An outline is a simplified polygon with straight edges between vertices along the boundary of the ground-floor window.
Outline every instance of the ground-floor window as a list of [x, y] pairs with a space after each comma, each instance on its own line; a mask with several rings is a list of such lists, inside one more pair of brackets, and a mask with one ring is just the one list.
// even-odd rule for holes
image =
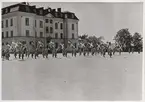
[[10, 37], [7, 35], [9, 35], [7, 30], [6, 33], [6, 37]]
[[26, 35], [28, 38], [29, 34], [29, 30], [26, 30]]
[[4, 32], [2, 32], [2, 38], [4, 38]]
[[59, 38], [58, 37], [58, 33], [55, 33], [55, 39]]
[[40, 32], [40, 37], [43, 37], [43, 32]]
[[11, 37], [13, 37], [13, 31], [11, 31]]
[[63, 39], [63, 33], [61, 33], [61, 39]]

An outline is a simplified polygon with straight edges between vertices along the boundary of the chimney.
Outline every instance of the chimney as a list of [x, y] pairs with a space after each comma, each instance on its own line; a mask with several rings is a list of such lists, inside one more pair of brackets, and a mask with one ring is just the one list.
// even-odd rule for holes
[[60, 12], [61, 12], [61, 8], [57, 8], [57, 11]]

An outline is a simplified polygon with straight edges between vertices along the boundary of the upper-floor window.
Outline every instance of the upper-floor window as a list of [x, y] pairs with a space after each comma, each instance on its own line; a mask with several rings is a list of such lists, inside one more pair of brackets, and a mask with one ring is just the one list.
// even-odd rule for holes
[[46, 33], [49, 33], [49, 29], [50, 28], [46, 27]]
[[11, 31], [11, 37], [13, 37], [13, 31]]
[[47, 19], [45, 19], [45, 22], [48, 23], [50, 21]]
[[40, 28], [43, 28], [43, 21], [40, 21]]
[[61, 39], [63, 39], [63, 33], [61, 33]]
[[74, 33], [72, 33], [72, 39], [74, 39]]
[[50, 20], [51, 25], [53, 22], [53, 20]]
[[29, 30], [26, 30], [26, 35], [27, 37], [31, 34], [29, 34]]
[[10, 26], [13, 26], [13, 19], [11, 17], [10, 22]]
[[63, 29], [63, 25], [64, 24], [60, 23], [60, 29]]
[[55, 23], [55, 29], [58, 29], [58, 23]]
[[43, 13], [43, 10], [40, 10], [40, 15], [44, 14]]
[[29, 18], [25, 18], [25, 25], [28, 26], [29, 26]]
[[43, 37], [43, 32], [40, 32], [40, 37]]
[[55, 39], [59, 38], [58, 37], [58, 33], [55, 33]]
[[9, 37], [8, 31], [6, 31], [6, 37]]
[[6, 20], [6, 27], [8, 27], [8, 20]]
[[4, 24], [2, 20], [2, 29], [4, 26]]
[[4, 38], [4, 32], [2, 32], [2, 38]]
[[74, 30], [74, 24], [72, 24], [72, 30]]
[[8, 8], [6, 8], [5, 11], [5, 13], [8, 13]]
[[54, 28], [50, 27], [50, 33], [53, 33], [53, 29]]
[[74, 18], [74, 14], [72, 14], [72, 18]]
[[35, 27], [37, 27], [37, 21], [35, 19]]

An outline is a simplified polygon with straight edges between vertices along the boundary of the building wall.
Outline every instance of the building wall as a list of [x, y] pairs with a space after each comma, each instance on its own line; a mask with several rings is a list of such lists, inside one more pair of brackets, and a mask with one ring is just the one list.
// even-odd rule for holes
[[[68, 40], [69, 40], [74, 44], [78, 42], [77, 37], [78, 39], [78, 20], [68, 19], [67, 18], [67, 22], [64, 22], [64, 20], [60, 18], [55, 18], [51, 16], [39, 16], [35, 14], [22, 12], [15, 12], [7, 14], [6, 14], [2, 16], [2, 20], [4, 21], [4, 28], [2, 28], [2, 30], [4, 33], [5, 36], [6, 31], [9, 31], [9, 35], [10, 35], [10, 31], [13, 30], [13, 36], [17, 36], [12, 38], [6, 38], [1, 40], [5, 43], [11, 43], [13, 41], [17, 42], [18, 41], [26, 41], [29, 46], [30, 41], [35, 41], [33, 42], [40, 40], [45, 43], [46, 43], [45, 37], [51, 36], [53, 41], [59, 44], [60, 43], [64, 42], [64, 40], [65, 39], [61, 39], [61, 33], [63, 34], [63, 38], [66, 33]], [[9, 26], [10, 24], [10, 19], [13, 18], [13, 25], [12, 27], [8, 26], [8, 28], [5, 28], [5, 20], [8, 19], [9, 21]], [[26, 26], [25, 22], [25, 18], [29, 18], [29, 26]], [[46, 18], [50, 20], [54, 20], [53, 21], [52, 25], [49, 21], [49, 23], [46, 23], [45, 20]], [[29, 36], [31, 37], [26, 37], [26, 30], [29, 30]], [[40, 28], [40, 21], [44, 22], [43, 23], [43, 28]], [[46, 26], [48, 26], [49, 27], [49, 31], [47, 34], [46, 31]], [[53, 27], [53, 33], [50, 33], [50, 26], [51, 27]], [[55, 29], [55, 23], [59, 24], [58, 25], [58, 29]], [[43, 32], [43, 36], [41, 39], [40, 36], [40, 32]], [[60, 24], [62, 23], [63, 25], [63, 29], [60, 29]], [[56, 40], [55, 37], [56, 32], [58, 34], [58, 38]], [[72, 24], [74, 24], [74, 30], [72, 30]], [[72, 33], [74, 33], [74, 39], [72, 39]], [[35, 38], [35, 33], [37, 33], [37, 38]], [[35, 25], [35, 19], [36, 21], [36, 28]], [[65, 32], [67, 29], [67, 33]], [[68, 24], [65, 24], [66, 23]]]
[[[54, 20], [53, 26], [54, 30], [53, 38], [55, 39], [55, 35], [57, 32], [58, 36], [58, 39], [62, 38], [61, 37], [61, 33], [64, 35], [63, 29], [64, 29], [64, 26], [62, 30], [61, 28], [60, 30], [60, 24], [62, 23], [63, 25], [63, 19], [57, 18], [52, 19]], [[59, 24], [58, 25], [58, 29], [55, 29], [55, 23]]]
[[[40, 37], [40, 32], [43, 32], [43, 37], [45, 37], [44, 33], [44, 21], [43, 16], [38, 16], [34, 14], [22, 12], [20, 12], [19, 15], [21, 15], [20, 21], [21, 23], [21, 32], [20, 30], [21, 36], [26, 36], [26, 30], [29, 30], [30, 34], [29, 32], [30, 36], [35, 37], [35, 32], [37, 32], [37, 37]], [[26, 18], [29, 18], [29, 26], [26, 26], [25, 21]], [[40, 28], [40, 21], [42, 21], [43, 23], [43, 28]], [[35, 25], [35, 19], [36, 21], [36, 28]]]
[[[45, 16], [45, 19], [47, 19], [48, 19], [48, 23], [45, 22], [45, 21], [44, 19], [44, 24], [45, 28], [44, 27], [44, 32], [46, 35], [46, 37], [50, 37], [48, 36], [53, 37], [54, 33], [54, 29], [53, 28], [53, 33], [50, 33], [50, 27], [54, 28], [53, 27], [53, 23], [55, 22], [50, 23], [50, 20], [54, 21], [53, 20], [54, 18], [53, 17], [49, 17]], [[46, 27], [48, 27], [48, 33], [46, 33]]]
[[[4, 32], [4, 37], [6, 37], [6, 32], [7, 30], [10, 38], [11, 36], [11, 31], [13, 31], [13, 36], [18, 36], [17, 27], [18, 29], [17, 20], [18, 17], [16, 12], [14, 16], [13, 14], [8, 14], [4, 16], [2, 16], [3, 25], [4, 27], [2, 29], [3, 34]], [[14, 25], [10, 26], [10, 20], [13, 19], [13, 24]], [[8, 20], [8, 27], [6, 27], [6, 20]]]
[[[78, 37], [78, 21], [76, 20], [68, 19], [67, 21], [68, 25], [67, 23], [68, 28], [67, 26], [68, 30], [68, 38], [72, 39], [70, 38], [72, 38], [72, 34], [74, 34], [74, 38], [77, 39]], [[74, 24], [74, 30], [72, 30], [72, 24]]]

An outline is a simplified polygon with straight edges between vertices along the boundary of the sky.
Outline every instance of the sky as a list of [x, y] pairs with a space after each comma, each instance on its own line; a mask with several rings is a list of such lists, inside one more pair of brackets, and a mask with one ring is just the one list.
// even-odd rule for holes
[[[54, 9], [61, 7], [62, 9], [62, 11], [67, 11], [74, 12], [75, 14], [79, 19], [79, 23], [78, 30], [79, 28], [78, 34], [80, 35], [87, 34], [90, 36], [94, 36], [98, 37], [100, 36], [104, 36], [104, 41], [113, 41], [113, 38], [120, 29], [124, 28], [128, 28], [130, 32], [132, 35], [136, 32], [141, 33], [139, 34], [143, 35], [143, 4], [141, 3], [110, 3], [88, 2], [85, 3], [81, 2], [72, 2], [74, 3], [68, 2], [60, 2], [55, 3], [51, 2], [29, 2], [30, 5], [35, 5], [38, 7], [43, 7], [45, 8], [50, 7]], [[2, 7], [5, 7], [17, 3], [15, 2], [4, 2], [6, 3], [2, 3]]]

